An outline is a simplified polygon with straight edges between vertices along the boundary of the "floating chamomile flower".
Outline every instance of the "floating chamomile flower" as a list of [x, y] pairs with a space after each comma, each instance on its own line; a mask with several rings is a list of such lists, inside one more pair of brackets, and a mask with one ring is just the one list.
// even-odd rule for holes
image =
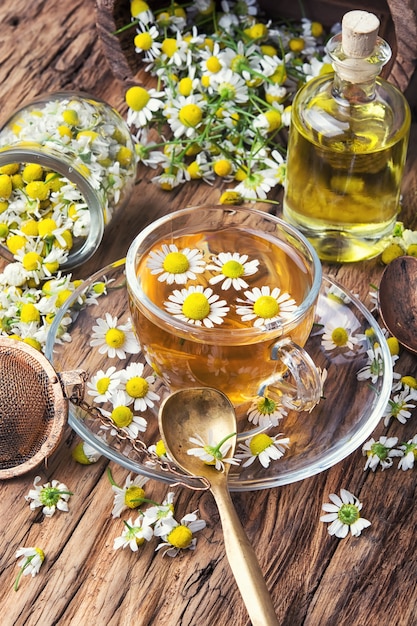
[[224, 471], [225, 467], [224, 463], [238, 465], [240, 462], [232, 457], [226, 457], [232, 446], [230, 439], [236, 435], [236, 433], [232, 433], [228, 435], [219, 442], [215, 440], [213, 431], [210, 429], [208, 433], [209, 438], [207, 442], [198, 434], [189, 438], [189, 442], [196, 444], [198, 448], [191, 448], [187, 449], [187, 454], [199, 458], [204, 463], [208, 465], [213, 465], [217, 471]]
[[134, 523], [130, 517], [128, 521], [123, 521], [125, 527], [120, 536], [115, 538], [113, 546], [114, 550], [121, 548], [124, 549], [128, 547], [134, 552], [138, 551], [138, 546], [142, 545], [145, 541], [150, 541], [154, 535], [153, 530], [147, 519], [144, 515], [139, 515]]
[[401, 453], [402, 457], [398, 464], [398, 468], [406, 471], [413, 468], [415, 461], [417, 457], [417, 435], [416, 435], [406, 443], [399, 446]]
[[[112, 412], [101, 408], [103, 415], [110, 418], [118, 429], [125, 431], [132, 439], [137, 439], [139, 432], [145, 432], [147, 427], [147, 421], [143, 417], [135, 415], [129, 406], [128, 407], [129, 400], [126, 395], [122, 390], [118, 390], [111, 399], [113, 406]], [[111, 429], [111, 435], [117, 434], [117, 429]]]
[[360, 516], [360, 512], [363, 506], [360, 502], [357, 497], [345, 489], [340, 489], [340, 497], [336, 494], [329, 494], [330, 503], [323, 503], [322, 508], [327, 514], [320, 516], [320, 521], [330, 523], [328, 530], [329, 534], [341, 538], [346, 537], [350, 530], [352, 536], [359, 536], [364, 528], [369, 527], [372, 523]]
[[94, 397], [94, 402], [101, 403], [109, 401], [111, 397], [118, 388], [120, 383], [121, 375], [115, 366], [111, 366], [106, 371], [100, 370], [95, 373], [87, 383], [88, 395]]
[[273, 426], [277, 426], [280, 420], [287, 415], [287, 411], [283, 405], [266, 396], [258, 396], [253, 400], [248, 412], [248, 421], [256, 426], [258, 425], [262, 428], [267, 428]]
[[16, 558], [22, 557], [21, 561], [18, 564], [20, 570], [14, 585], [14, 590], [17, 591], [19, 585], [20, 579], [22, 575], [30, 575], [33, 577], [38, 574], [39, 571], [45, 558], [44, 552], [41, 548], [35, 547], [29, 547], [25, 548], [19, 548], [16, 552]]
[[382, 470], [386, 469], [392, 466], [393, 461], [393, 457], [402, 456], [402, 451], [394, 448], [398, 442], [398, 437], [391, 437], [381, 436], [377, 442], [373, 437], [363, 445], [362, 450], [364, 456], [367, 456], [367, 460], [364, 469], [365, 470], [369, 468], [373, 471], [377, 470], [378, 465], [381, 465]]
[[211, 329], [216, 324], [222, 324], [224, 315], [225, 317], [230, 309], [225, 300], [219, 300], [219, 296], [213, 293], [212, 288], [204, 288], [201, 285], [193, 286], [179, 290], [175, 290], [164, 304], [168, 312], [180, 320], [198, 326], [204, 326]]
[[154, 392], [152, 388], [155, 380], [153, 375], [144, 377], [144, 365], [141, 363], [131, 363], [121, 373], [121, 387], [126, 393], [134, 404], [134, 410], [146, 411], [148, 407], [151, 408], [154, 406], [154, 402], [159, 400], [160, 396]]
[[30, 502], [30, 508], [34, 510], [39, 507], [43, 507], [41, 512], [47, 517], [52, 517], [57, 510], [68, 512], [68, 501], [71, 495], [73, 495], [65, 484], [55, 480], [46, 483], [42, 486], [38, 484], [41, 480], [41, 476], [36, 476], [34, 480], [34, 488], [29, 491], [25, 498], [26, 500]]
[[119, 517], [124, 510], [137, 508], [144, 502], [145, 494], [143, 487], [149, 480], [147, 477], [138, 475], [133, 479], [132, 479], [130, 474], [126, 479], [123, 487], [118, 486], [114, 481], [110, 471], [108, 469], [108, 475], [114, 494], [114, 499], [112, 513], [113, 518]]
[[236, 307], [237, 314], [241, 316], [242, 321], [247, 321], [254, 320], [254, 326], [263, 329], [268, 329], [268, 325], [272, 327], [275, 323], [279, 324], [292, 317], [297, 308], [295, 300], [287, 293], [282, 291], [277, 287], [271, 290], [269, 286], [264, 286], [261, 288], [256, 287], [252, 290], [244, 293], [248, 301], [248, 303], [240, 299], [237, 300], [243, 304]]
[[348, 320], [344, 318], [343, 319], [331, 320], [326, 323], [323, 330], [322, 341], [322, 345], [324, 349], [330, 351], [336, 349], [344, 349], [353, 350], [354, 346], [358, 344], [359, 342], [358, 338], [351, 333]]
[[289, 446], [289, 437], [281, 438], [282, 432], [272, 437], [265, 433], [259, 433], [247, 439], [244, 444], [239, 443], [239, 450], [236, 454], [236, 458], [242, 460], [247, 459], [242, 465], [242, 468], [251, 465], [257, 458], [264, 468], [267, 468], [272, 460], [276, 460], [282, 457]]
[[157, 279], [161, 282], [167, 282], [167, 284], [184, 284], [189, 280], [195, 280], [197, 274], [204, 272], [205, 264], [202, 253], [197, 249], [191, 249], [187, 248], [180, 250], [175, 244], [163, 245], [161, 250], [151, 251], [146, 265], [151, 269], [151, 274], [156, 275], [160, 274]]
[[198, 539], [194, 537], [194, 533], [206, 527], [206, 521], [198, 519], [196, 512], [185, 515], [179, 523], [172, 517], [166, 518], [163, 526], [154, 529], [155, 536], [161, 537], [162, 541], [157, 547], [156, 551], [166, 548], [163, 553], [173, 558], [183, 549], [187, 549], [194, 550]]
[[208, 264], [206, 269], [218, 272], [218, 274], [209, 279], [211, 286], [222, 282], [222, 290], [228, 290], [232, 286], [236, 291], [249, 287], [243, 277], [252, 275], [256, 273], [258, 269], [259, 261], [255, 259], [249, 262], [247, 254], [242, 255], [236, 252], [232, 253], [228, 252], [222, 252], [217, 257], [212, 258], [212, 263]]
[[92, 340], [89, 342], [92, 347], [99, 346], [99, 354], [106, 354], [110, 358], [114, 358], [125, 359], [127, 354], [136, 354], [140, 351], [140, 347], [134, 333], [130, 320], [125, 324], [118, 325], [118, 318], [113, 316], [107, 312], [104, 319], [100, 318], [96, 319], [97, 325], [93, 326]]

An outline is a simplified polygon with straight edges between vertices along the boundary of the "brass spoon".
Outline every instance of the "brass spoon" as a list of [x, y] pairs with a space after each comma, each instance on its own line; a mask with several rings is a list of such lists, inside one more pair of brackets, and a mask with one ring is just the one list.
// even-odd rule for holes
[[[226, 553], [233, 573], [252, 622], [253, 626], [273, 626], [278, 624], [271, 598], [254, 551], [243, 529], [227, 488], [227, 476], [229, 464], [225, 463], [225, 471], [218, 471], [211, 465], [205, 464], [200, 458], [188, 455], [187, 450], [193, 446], [189, 441], [190, 437], [200, 434], [204, 441], [209, 441], [209, 429], [215, 434], [216, 440], [220, 442], [224, 438], [236, 432], [236, 418], [233, 406], [227, 397], [222, 392], [209, 388], [195, 388], [176, 391], [162, 403], [159, 412], [159, 427], [167, 452], [179, 467], [191, 476], [201, 476], [207, 478], [210, 483], [210, 489], [218, 507], [223, 530]], [[233, 457], [236, 441], [236, 435], [227, 440], [232, 444], [226, 457]]]
[[390, 333], [398, 339], [399, 343], [412, 353], [417, 354], [417, 258], [409, 256], [402, 256], [393, 260], [385, 269], [381, 278], [378, 295], [379, 299], [379, 305], [382, 321]]

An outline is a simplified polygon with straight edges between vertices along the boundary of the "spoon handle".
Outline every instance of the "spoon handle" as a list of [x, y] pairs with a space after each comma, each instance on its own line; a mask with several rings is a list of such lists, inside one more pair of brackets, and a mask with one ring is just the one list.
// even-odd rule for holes
[[279, 626], [273, 604], [255, 553], [242, 526], [226, 486], [216, 485], [213, 480], [211, 490], [217, 504], [223, 530], [225, 547], [227, 557], [253, 626]]

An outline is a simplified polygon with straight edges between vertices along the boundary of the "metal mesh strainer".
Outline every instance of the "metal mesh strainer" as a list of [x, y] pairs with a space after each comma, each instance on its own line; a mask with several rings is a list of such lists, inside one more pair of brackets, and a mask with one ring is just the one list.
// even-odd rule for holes
[[58, 445], [68, 416], [68, 400], [83, 396], [84, 373], [80, 371], [57, 374], [50, 363], [43, 354], [23, 342], [5, 337], [0, 337], [0, 479], [11, 478], [29, 471], [51, 455]]

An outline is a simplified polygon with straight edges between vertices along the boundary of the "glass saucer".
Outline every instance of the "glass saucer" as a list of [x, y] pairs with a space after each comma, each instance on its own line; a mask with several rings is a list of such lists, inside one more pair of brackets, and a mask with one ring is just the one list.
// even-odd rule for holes
[[[322, 399], [311, 412], [288, 412], [277, 426], [267, 431], [270, 436], [281, 433], [290, 439], [289, 447], [282, 458], [271, 461], [267, 469], [256, 459], [249, 467], [231, 466], [228, 486], [232, 492], [270, 488], [305, 479], [331, 467], [349, 455], [366, 441], [379, 422], [390, 397], [392, 381], [392, 367], [390, 353], [382, 331], [373, 316], [359, 300], [331, 278], [324, 276], [317, 306], [315, 324], [305, 347], [319, 368], [327, 370]], [[58, 312], [48, 335], [45, 353], [57, 372], [82, 369], [91, 377], [99, 370], [105, 371], [112, 366], [122, 370], [130, 363], [142, 362], [145, 366], [144, 377], [153, 373], [140, 352], [122, 360], [100, 354], [97, 347], [90, 347], [92, 327], [108, 313], [117, 318], [117, 324], [127, 323], [130, 317], [124, 271], [124, 259], [102, 269], [83, 282]], [[81, 438], [106, 457], [133, 472], [170, 483], [178, 482], [178, 474], [172, 471], [172, 465], [154, 462], [155, 457], [146, 452], [148, 447], [156, 444], [160, 438], [157, 419], [158, 404], [170, 393], [162, 382], [157, 378], [154, 391], [161, 397], [153, 408], [138, 414], [147, 420], [146, 432], [140, 434], [140, 443], [133, 446], [129, 438], [111, 434], [111, 429], [105, 429], [96, 409], [88, 410], [69, 402], [69, 424]], [[347, 327], [360, 340], [350, 349], [324, 349], [322, 342], [323, 327], [328, 322]], [[368, 349], [379, 343], [379, 375], [371, 379], [358, 380], [357, 372], [369, 364]], [[90, 297], [95, 285], [103, 281], [107, 283], [106, 293], [97, 296], [95, 304]], [[62, 341], [63, 324], [71, 316], [71, 324], [65, 327], [71, 338], [70, 342]], [[84, 401], [92, 406], [94, 398], [89, 395], [87, 386]], [[196, 481], [184, 476], [183, 483], [192, 486]], [[248, 423], [241, 427], [246, 431], [254, 425]], [[110, 405], [93, 405], [109, 409]]]

